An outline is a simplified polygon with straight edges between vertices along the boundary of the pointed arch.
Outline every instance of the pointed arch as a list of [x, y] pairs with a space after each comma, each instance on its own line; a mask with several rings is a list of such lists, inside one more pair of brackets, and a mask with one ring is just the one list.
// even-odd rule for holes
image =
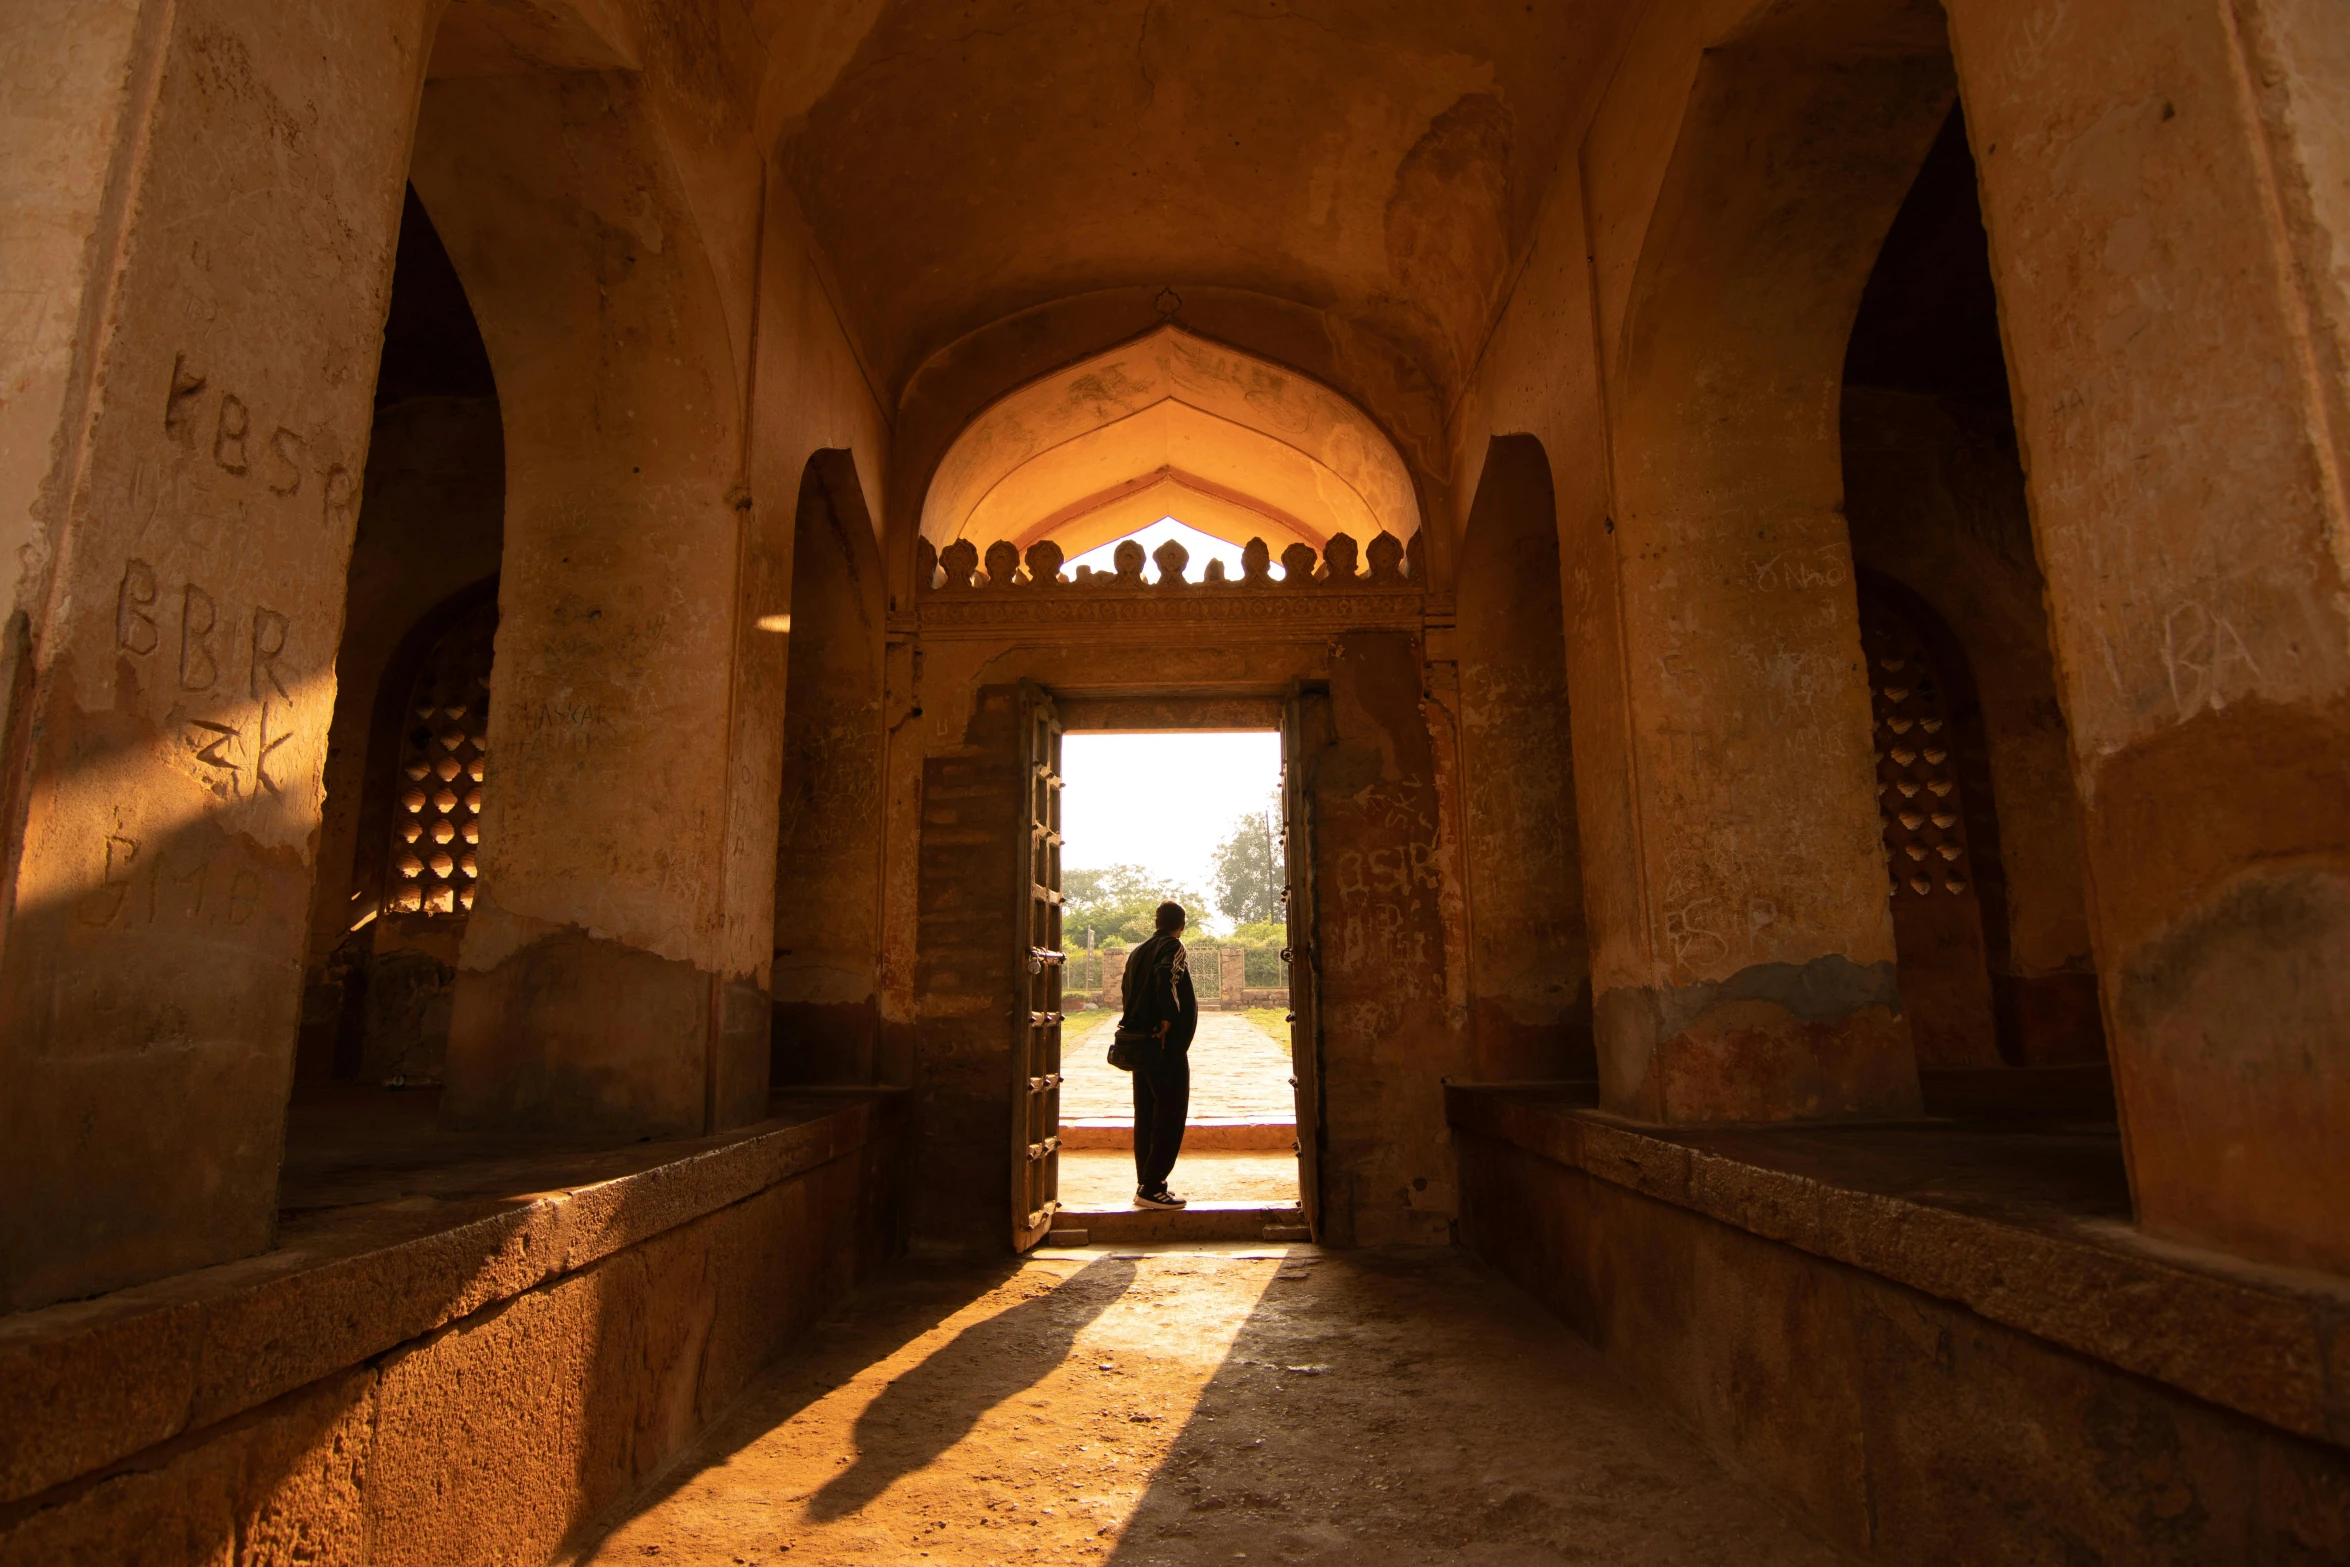
[[1075, 554], [1169, 515], [1235, 544], [1259, 535], [1275, 547], [1298, 541], [1318, 547], [1332, 535], [1412, 537], [1421, 524], [1416, 492], [1400, 453], [1362, 410], [1326, 386], [1285, 367], [1169, 325], [1023, 386], [980, 413], [945, 452], [925, 499], [920, 532], [932, 541], [1009, 539], [1022, 546], [1052, 536]]

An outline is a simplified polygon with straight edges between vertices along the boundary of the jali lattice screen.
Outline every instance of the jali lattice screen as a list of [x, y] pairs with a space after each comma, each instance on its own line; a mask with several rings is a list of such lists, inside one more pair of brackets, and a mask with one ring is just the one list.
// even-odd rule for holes
[[434, 645], [417, 677], [404, 715], [386, 901], [387, 912], [462, 919], [475, 903], [483, 783], [486, 771], [486, 726], [497, 611], [493, 603], [467, 614]]

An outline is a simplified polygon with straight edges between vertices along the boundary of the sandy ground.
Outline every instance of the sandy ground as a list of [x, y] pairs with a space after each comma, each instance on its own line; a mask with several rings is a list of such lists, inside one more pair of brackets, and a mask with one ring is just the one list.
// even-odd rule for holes
[[[1239, 1152], [1202, 1152], [1181, 1155], [1169, 1184], [1182, 1196], [1197, 1201], [1295, 1203], [1299, 1198], [1298, 1163], [1295, 1154]], [[1065, 1209], [1082, 1210], [1131, 1207], [1135, 1181], [1131, 1151], [1063, 1151], [1059, 1156], [1059, 1193]]]
[[[1192, 1091], [1189, 1113], [1191, 1120], [1222, 1119], [1278, 1124], [1292, 1123], [1296, 1109], [1290, 1063], [1280, 1044], [1242, 1013], [1203, 1013], [1190, 1054]], [[1062, 1111], [1064, 1121], [1132, 1121], [1131, 1077], [1107, 1064], [1106, 1055], [1116, 1018], [1105, 1013], [1081, 1029], [1074, 1023], [1064, 1028]]]
[[1556, 1563], [1830, 1563], [1843, 1560], [1713, 1463], [1693, 1440], [1533, 1303], [1459, 1252], [1374, 1253], [1235, 1247], [1186, 1251], [1047, 1254], [1022, 1264], [905, 1263], [858, 1293], [760, 1382], [586, 1559], [605, 1564], [948, 1564], [1110, 1563], [1133, 1567], [1249, 1562], [1365, 1567], [1439, 1562], [1541, 1567]]

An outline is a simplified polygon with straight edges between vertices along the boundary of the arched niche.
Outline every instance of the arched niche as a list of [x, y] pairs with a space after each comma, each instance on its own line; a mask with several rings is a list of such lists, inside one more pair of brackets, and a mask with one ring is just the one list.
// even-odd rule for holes
[[775, 886], [771, 1081], [796, 1085], [874, 1081], [880, 1028], [879, 975], [884, 776], [883, 659], [886, 607], [881, 560], [852, 455], [843, 449], [816, 452], [804, 467], [794, 521]]
[[1569, 722], [1565, 612], [1551, 465], [1538, 437], [1511, 433], [1490, 440], [1466, 525], [1457, 568], [1456, 634], [1463, 753], [1462, 828], [1472, 907], [1470, 1005], [1478, 1074], [1487, 1081], [1589, 1079], [1597, 1075], [1592, 1040], [1590, 971]]
[[1260, 536], [1277, 552], [1291, 542], [1319, 545], [1341, 531], [1363, 540], [1384, 532], [1406, 541], [1419, 531], [1420, 511], [1410, 473], [1391, 442], [1358, 407], [1324, 385], [1285, 367], [1170, 326], [1031, 382], [986, 409], [948, 446], [926, 494], [920, 533], [937, 546], [965, 537], [981, 545], [1003, 538], [1024, 546], [1050, 536], [1072, 555], [1169, 515], [1235, 544]]

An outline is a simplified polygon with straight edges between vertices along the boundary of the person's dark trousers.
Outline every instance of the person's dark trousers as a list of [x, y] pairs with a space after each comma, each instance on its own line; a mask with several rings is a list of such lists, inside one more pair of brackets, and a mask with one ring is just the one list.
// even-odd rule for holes
[[1143, 1061], [1132, 1074], [1134, 1094], [1134, 1142], [1138, 1189], [1145, 1193], [1155, 1193], [1165, 1185], [1180, 1153], [1188, 1110], [1188, 1051], [1153, 1042], [1143, 1048]]

